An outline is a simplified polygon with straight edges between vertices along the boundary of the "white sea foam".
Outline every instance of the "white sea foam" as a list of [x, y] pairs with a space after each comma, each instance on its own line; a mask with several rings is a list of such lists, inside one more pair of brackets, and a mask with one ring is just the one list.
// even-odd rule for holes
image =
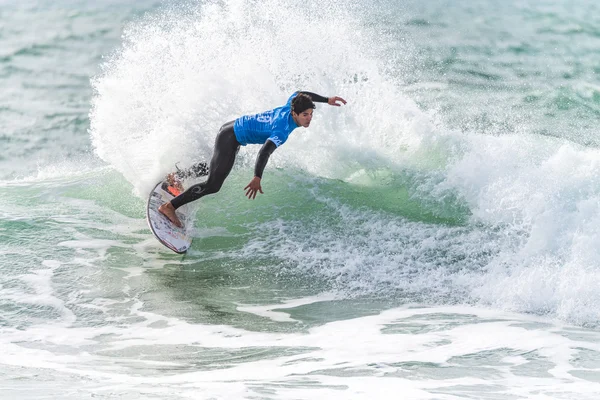
[[[183, 398], [199, 394], [221, 398], [233, 392], [245, 397], [267, 392], [278, 398], [329, 398], [333, 395], [349, 398], [394, 398], [399, 391], [421, 399], [455, 399], [478, 393], [488, 393], [506, 397], [551, 398], [555, 395], [591, 399], [599, 386], [592, 376], [600, 360], [581, 365], [577, 360], [600, 351], [597, 337], [570, 338], [569, 328], [548, 324], [543, 320], [475, 308], [453, 307], [392, 309], [375, 315], [333, 322], [311, 329], [305, 333], [256, 333], [224, 326], [194, 324], [141, 311], [138, 304], [131, 309], [132, 314], [144, 317], [144, 322], [122, 327], [64, 328], [58, 326], [10, 332], [0, 338], [4, 364], [26, 368], [51, 369], [59, 376], [79, 376], [84, 379], [79, 391], [94, 393], [110, 391], [124, 395], [143, 388], [143, 393], [150, 395], [164, 394], [168, 398]], [[32, 343], [41, 342], [52, 351], [16, 346], [17, 336]], [[199, 363], [217, 363], [222, 367], [199, 371], [193, 366]], [[312, 298], [290, 302], [290, 307], [318, 300]], [[231, 355], [239, 353], [253, 358], [239, 362]], [[152, 349], [155, 357], [145, 357], [145, 349]], [[162, 320], [166, 325], [160, 329], [152, 326]], [[296, 354], [277, 349], [297, 349]], [[587, 378], [580, 378], [586, 371], [592, 374]], [[271, 305], [285, 310], [286, 305]], [[168, 349], [179, 348], [176, 354]]]

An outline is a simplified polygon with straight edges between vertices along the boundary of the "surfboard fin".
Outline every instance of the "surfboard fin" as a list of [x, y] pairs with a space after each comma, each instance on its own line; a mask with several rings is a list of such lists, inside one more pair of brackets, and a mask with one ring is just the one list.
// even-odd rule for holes
[[181, 193], [181, 191], [177, 189], [178, 188], [172, 186], [168, 186], [167, 189], [167, 191], [175, 197], [179, 196]]

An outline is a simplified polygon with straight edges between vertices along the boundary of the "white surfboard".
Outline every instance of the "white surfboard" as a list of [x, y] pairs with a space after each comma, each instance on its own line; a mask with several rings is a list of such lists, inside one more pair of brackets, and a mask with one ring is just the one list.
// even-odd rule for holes
[[175, 252], [181, 254], [186, 252], [191, 245], [193, 239], [190, 234], [192, 226], [192, 219], [189, 214], [188, 207], [184, 206], [179, 208], [176, 212], [178, 217], [183, 224], [182, 228], [175, 226], [168, 218], [157, 210], [160, 206], [174, 198], [172, 194], [167, 191], [167, 185], [165, 181], [161, 181], [155, 186], [148, 199], [147, 208], [147, 220], [151, 230], [155, 237], [165, 246]]

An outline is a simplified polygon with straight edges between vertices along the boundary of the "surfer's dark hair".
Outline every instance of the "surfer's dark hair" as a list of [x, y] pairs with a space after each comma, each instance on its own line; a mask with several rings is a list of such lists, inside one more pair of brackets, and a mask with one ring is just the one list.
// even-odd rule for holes
[[311, 98], [311, 97], [303, 93], [299, 93], [292, 101], [292, 111], [297, 114], [299, 114], [305, 111], [310, 108], [312, 109], [316, 108], [316, 107]]

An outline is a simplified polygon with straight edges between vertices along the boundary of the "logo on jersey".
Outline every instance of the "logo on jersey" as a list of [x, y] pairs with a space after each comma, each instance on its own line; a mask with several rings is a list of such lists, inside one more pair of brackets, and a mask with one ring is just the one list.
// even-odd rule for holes
[[256, 119], [258, 122], [265, 123], [271, 123], [272, 121], [272, 114], [270, 113], [265, 113], [257, 116]]
[[270, 137], [269, 139], [276, 144], [277, 148], [278, 147], [284, 142], [282, 140], [277, 137], [279, 136], [272, 136], [274, 137]]

